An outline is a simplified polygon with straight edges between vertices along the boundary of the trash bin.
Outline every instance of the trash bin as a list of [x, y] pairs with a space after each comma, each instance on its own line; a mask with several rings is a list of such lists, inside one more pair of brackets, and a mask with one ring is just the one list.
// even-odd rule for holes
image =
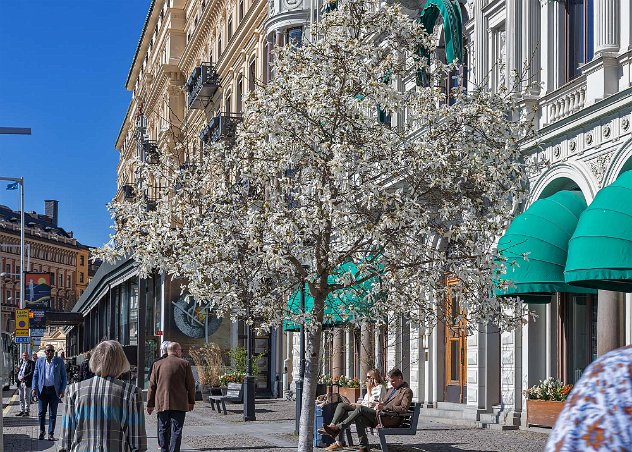
[[330, 423], [333, 417], [337, 403], [330, 403], [321, 407], [321, 406], [316, 405], [315, 409], [314, 426], [314, 438], [313, 443], [314, 447], [325, 448], [335, 441], [328, 435], [323, 435], [317, 430]]

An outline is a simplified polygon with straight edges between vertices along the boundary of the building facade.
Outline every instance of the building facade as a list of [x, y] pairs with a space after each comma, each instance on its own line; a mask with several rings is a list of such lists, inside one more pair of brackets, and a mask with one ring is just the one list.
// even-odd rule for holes
[[[48, 199], [45, 203], [45, 215], [34, 212], [25, 212], [25, 271], [34, 272], [51, 273], [51, 309], [55, 311], [69, 311], [89, 284], [89, 247], [81, 244], [73, 236], [72, 232], [67, 231], [58, 225], [58, 201]], [[14, 328], [15, 309], [19, 308], [20, 292], [20, 274], [22, 270], [20, 264], [20, 212], [0, 205], [0, 259], [3, 276], [0, 297], [3, 313], [2, 331], [13, 332]]]

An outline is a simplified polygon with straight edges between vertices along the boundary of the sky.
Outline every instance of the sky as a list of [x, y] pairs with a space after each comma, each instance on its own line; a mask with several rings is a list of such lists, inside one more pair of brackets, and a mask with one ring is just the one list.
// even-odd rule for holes
[[[151, 0], [0, 0], [0, 127], [31, 127], [32, 136], [0, 135], [0, 177], [25, 177], [25, 210], [44, 214], [44, 200], [55, 199], [59, 201], [59, 226], [72, 233], [82, 244], [99, 247], [109, 240], [111, 221], [107, 205], [116, 192], [116, 169], [119, 155], [114, 145], [131, 99], [131, 92], [126, 90], [125, 84]], [[7, 191], [5, 183], [0, 180], [0, 203], [19, 211], [19, 191]]]

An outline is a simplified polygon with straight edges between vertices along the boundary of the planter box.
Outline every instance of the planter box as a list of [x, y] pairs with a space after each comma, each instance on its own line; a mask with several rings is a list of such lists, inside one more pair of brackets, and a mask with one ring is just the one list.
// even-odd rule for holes
[[346, 397], [349, 401], [350, 403], [354, 403], [360, 398], [361, 394], [361, 389], [357, 388], [339, 387], [338, 390], [340, 395]]
[[527, 425], [529, 426], [534, 425], [553, 428], [557, 419], [564, 406], [564, 401], [533, 400], [526, 400], [527, 408]]

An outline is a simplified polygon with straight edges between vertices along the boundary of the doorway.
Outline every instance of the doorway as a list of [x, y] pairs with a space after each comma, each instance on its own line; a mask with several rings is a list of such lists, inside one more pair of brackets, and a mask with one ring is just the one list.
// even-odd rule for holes
[[465, 403], [467, 395], [466, 377], [467, 371], [466, 356], [467, 334], [467, 322], [463, 313], [459, 306], [458, 299], [450, 287], [455, 285], [456, 281], [452, 279], [447, 279], [447, 291], [445, 303], [445, 382], [444, 399], [446, 402], [459, 403]]

